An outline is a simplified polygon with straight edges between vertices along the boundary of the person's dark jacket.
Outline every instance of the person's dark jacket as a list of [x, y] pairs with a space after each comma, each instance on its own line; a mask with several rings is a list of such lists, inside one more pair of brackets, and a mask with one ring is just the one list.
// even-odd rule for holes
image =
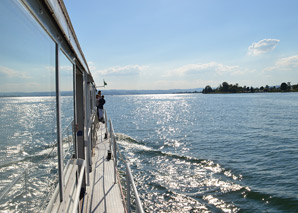
[[103, 109], [103, 104], [104, 106], [105, 102], [104, 98], [101, 98], [99, 101], [98, 107], [99, 109]]

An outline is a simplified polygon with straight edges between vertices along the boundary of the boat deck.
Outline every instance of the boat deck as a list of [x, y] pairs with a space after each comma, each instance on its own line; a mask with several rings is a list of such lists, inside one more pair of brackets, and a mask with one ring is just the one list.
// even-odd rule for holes
[[88, 187], [87, 185], [86, 193], [83, 205], [83, 212], [87, 212], [98, 213], [102, 212], [121, 213], [125, 212], [119, 184], [114, 182], [114, 159], [108, 160], [107, 161], [107, 157], [109, 148], [109, 139], [104, 139], [105, 133], [105, 128], [101, 122], [97, 135], [98, 138], [97, 143], [93, 149], [92, 166], [92, 171], [90, 174], [90, 183]]

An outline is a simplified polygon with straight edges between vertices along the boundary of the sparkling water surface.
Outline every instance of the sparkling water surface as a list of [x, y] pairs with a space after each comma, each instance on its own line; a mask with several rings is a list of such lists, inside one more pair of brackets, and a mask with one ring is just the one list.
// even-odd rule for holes
[[[0, 190], [1, 194], [16, 177], [20, 177], [18, 180], [0, 202], [0, 212], [42, 212], [46, 207], [52, 193], [57, 183], [57, 171], [58, 164], [56, 143], [57, 139], [56, 132], [56, 97], [1, 97], [0, 100], [0, 157]], [[72, 119], [71, 111], [72, 103], [72, 97], [61, 97], [62, 119], [62, 126], [66, 126]], [[68, 148], [66, 143], [64, 147]]]
[[[106, 102], [105, 107], [117, 133], [119, 146], [124, 156], [130, 163], [145, 212], [298, 212], [298, 171], [297, 167], [298, 153], [298, 93], [260, 93], [258, 94], [185, 94], [151, 95], [105, 96]], [[13, 97], [9, 98], [0, 98], [1, 125], [0, 162], [0, 190], [23, 170], [26, 166], [30, 166], [27, 185], [20, 181], [12, 188], [8, 198], [3, 200], [0, 204], [1, 211], [12, 212], [23, 212], [24, 208], [31, 212], [39, 212], [46, 207], [47, 195], [57, 185], [57, 159], [54, 152], [50, 155], [56, 142], [55, 121], [55, 101], [53, 97]], [[71, 112], [71, 97], [62, 97], [62, 112]], [[63, 127], [70, 122], [72, 114], [62, 114]], [[29, 193], [24, 194], [25, 187]]]
[[127, 159], [131, 163], [137, 186], [146, 212], [293, 212], [298, 211], [298, 171], [297, 167], [298, 153], [298, 93], [260, 93], [258, 94], [185, 94], [118, 96], [106, 96], [106, 108], [118, 135], [119, 143]]

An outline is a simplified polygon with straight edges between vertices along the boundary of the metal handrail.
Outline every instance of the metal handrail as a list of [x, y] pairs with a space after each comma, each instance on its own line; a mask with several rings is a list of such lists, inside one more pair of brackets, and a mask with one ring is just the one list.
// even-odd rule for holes
[[[48, 204], [46, 209], [45, 212], [51, 212], [52, 208], [53, 205], [59, 193], [59, 187], [56, 187], [54, 193], [52, 195], [51, 199]], [[69, 160], [63, 171], [63, 174], [66, 174], [69, 164], [71, 160]]]
[[2, 200], [2, 199], [10, 190], [15, 184], [17, 182], [22, 178], [22, 176], [28, 172], [28, 167], [27, 167], [16, 177], [15, 177], [13, 181], [7, 185], [6, 189], [4, 190], [0, 196], [0, 200]]
[[[48, 158], [52, 153], [53, 152], [56, 147], [57, 149], [57, 143], [58, 145], [57, 141], [56, 143], [52, 145], [54, 147], [52, 149], [44, 159]], [[74, 123], [74, 120], [72, 120], [64, 129], [62, 132], [62, 136], [63, 134], [64, 133], [65, 133], [69, 127], [70, 125]], [[40, 163], [36, 165], [42, 164]]]
[[78, 183], [75, 194], [74, 205], [72, 211], [74, 213], [76, 213], [78, 208], [79, 201], [79, 197], [80, 195], [82, 182], [84, 174], [84, 170], [87, 165], [86, 166], [86, 162], [84, 159], [82, 162], [81, 171], [80, 169], [80, 174], [79, 178]]
[[[73, 153], [71, 153], [71, 146], [70, 142], [73, 141], [73, 137], [70, 141], [69, 137], [70, 133], [69, 135], [69, 130], [70, 126], [72, 129], [71, 133], [73, 133], [74, 124], [74, 120], [73, 120], [69, 122], [67, 126], [66, 126], [62, 132], [62, 138], [65, 132], [67, 132], [67, 140], [68, 141], [64, 142], [64, 140], [62, 140], [64, 144], [65, 143], [68, 143], [68, 148], [65, 152], [65, 156], [63, 156], [64, 160], [66, 155], [67, 156], [72, 156]], [[69, 159], [67, 163], [66, 161], [66, 165], [68, 163], [70, 159]]]
[[126, 204], [127, 212], [130, 213], [131, 211], [131, 201], [130, 196], [131, 198], [130, 186], [131, 188], [132, 186], [135, 197], [136, 212], [144, 213], [142, 212], [144, 212], [140, 198], [134, 181], [132, 173], [130, 167], [129, 163], [125, 160], [120, 152], [116, 142], [116, 137], [112, 123], [111, 119], [110, 121], [109, 119], [110, 127], [110, 152], [112, 148], [111, 147], [113, 146], [114, 167], [114, 173], [115, 183], [116, 183], [117, 163], [117, 152], [118, 150], [119, 157], [124, 163], [126, 167], [126, 181], [127, 191], [126, 200], [127, 200]]
[[106, 110], [104, 108], [105, 122], [105, 129], [106, 127], [105, 139], [109, 138], [108, 137], [108, 130], [107, 123], [108, 119]]
[[71, 126], [74, 121], [75, 120], [73, 120], [69, 122], [67, 126], [63, 129], [62, 134], [62, 136], [64, 132], [67, 132], [65, 131], [69, 128], [70, 124]]
[[[82, 182], [84, 174], [84, 169], [86, 169], [86, 160], [80, 159], [75, 159], [75, 161], [73, 163], [76, 165], [81, 165], [81, 169], [79, 174], [80, 174], [78, 181], [76, 183], [77, 185], [74, 198], [74, 204], [72, 212], [77, 212], [77, 210], [79, 202], [79, 197], [81, 189]], [[55, 192], [54, 192], [50, 201], [48, 204], [46, 209], [45, 212], [48, 213], [52, 212], [53, 208], [53, 206], [59, 194], [59, 187], [56, 187]], [[65, 170], [63, 171], [64, 175], [67, 169], [66, 167]]]
[[[141, 201], [139, 197], [138, 192], [135, 185], [131, 170], [128, 162], [125, 163], [126, 165], [127, 176], [129, 180], [130, 185], [129, 184], [128, 187], [127, 185], [127, 191], [131, 192], [130, 191], [129, 187], [130, 189], [130, 186], [131, 185], [133, 189], [134, 195], [135, 193], [136, 205], [136, 212], [144, 212], [142, 206]], [[130, 203], [127, 202], [127, 207], [129, 213], [130, 211]], [[127, 196], [130, 197], [130, 194]]]
[[[27, 166], [24, 170], [20, 171], [22, 172], [16, 176], [12, 181], [13, 182], [8, 183], [5, 187], [6, 187], [5, 190], [3, 190], [0, 196], [0, 200], [5, 197], [10, 190], [22, 177], [27, 175], [29, 171], [32, 166]], [[44, 160], [48, 158], [53, 152], [56, 148], [57, 150], [57, 142], [56, 142], [51, 150], [43, 159], [38, 162], [40, 163], [36, 163], [33, 165], [37, 166], [41, 165], [43, 161]], [[74, 122], [73, 120], [68, 123], [68, 124], [64, 129], [62, 132], [62, 135], [66, 132], [73, 123]], [[70, 149], [71, 151], [70, 146], [69, 144], [68, 150], [65, 152], [67, 153], [66, 155], [70, 154], [71, 156]], [[53, 196], [53, 197], [57, 197], [58, 191], [59, 190], [55, 190]], [[66, 163], [67, 165], [70, 161], [70, 158], [67, 163]], [[71, 141], [67, 140], [68, 143]], [[68, 134], [67, 134], [68, 136], [70, 135]], [[25, 181], [27, 181], [26, 179]], [[27, 184], [26, 182], [25, 184]]]

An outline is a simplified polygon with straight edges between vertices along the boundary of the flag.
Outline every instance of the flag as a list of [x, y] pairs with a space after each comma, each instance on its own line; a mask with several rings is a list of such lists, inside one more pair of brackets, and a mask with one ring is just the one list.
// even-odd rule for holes
[[104, 79], [103, 82], [105, 87], [107, 84]]

